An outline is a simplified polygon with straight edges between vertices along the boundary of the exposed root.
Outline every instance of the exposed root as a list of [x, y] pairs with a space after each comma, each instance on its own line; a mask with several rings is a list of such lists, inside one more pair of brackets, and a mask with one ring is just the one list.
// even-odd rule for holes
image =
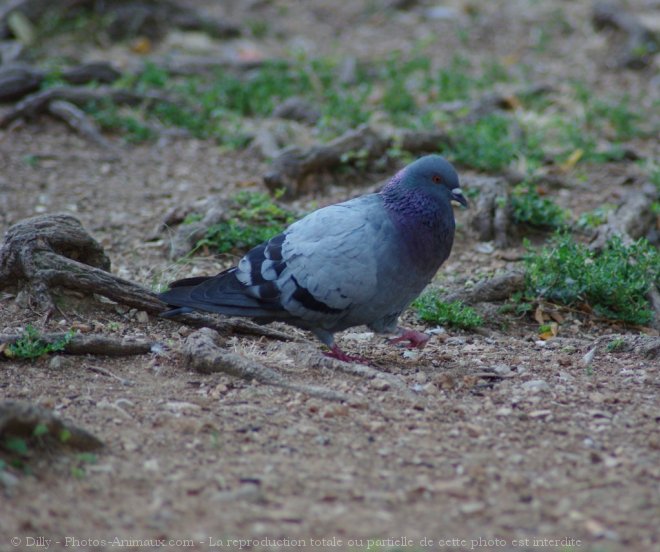
[[[75, 334], [65, 344], [62, 353], [76, 355], [84, 355], [89, 354], [111, 356], [129, 356], [150, 353], [154, 344], [152, 341], [127, 337], [116, 337], [97, 335]], [[39, 341], [45, 344], [52, 344], [67, 339], [67, 333], [58, 332], [39, 334]], [[4, 351], [5, 356], [9, 356], [7, 346], [16, 343], [24, 336], [15, 334], [11, 335], [0, 334], [0, 350]]]
[[8, 127], [11, 123], [20, 118], [25, 119], [30, 119], [49, 111], [49, 104], [54, 101], [61, 100], [80, 106], [92, 101], [102, 101], [107, 100], [117, 104], [136, 105], [145, 102], [149, 103], [162, 102], [177, 104], [177, 100], [168, 95], [154, 91], [149, 91], [142, 93], [105, 86], [94, 88], [71, 86], [61, 86], [44, 90], [27, 96], [6, 113], [0, 120], [0, 129]]
[[[52, 288], [63, 287], [92, 295], [96, 294], [154, 315], [162, 313], [168, 307], [153, 292], [139, 285], [109, 273], [110, 262], [103, 249], [84, 229], [78, 220], [69, 215], [60, 214], [56, 215], [43, 215], [21, 221], [8, 229], [4, 242], [0, 246], [0, 289], [21, 285], [27, 291], [35, 309], [50, 314], [56, 311]], [[234, 319], [219, 319], [193, 314], [186, 314], [176, 317], [175, 321], [195, 327], [210, 326], [224, 333], [244, 333], [291, 341], [291, 336], [275, 329], [266, 328], [246, 320]]]
[[592, 21], [596, 29], [610, 28], [627, 36], [625, 41], [617, 41], [617, 44], [621, 42], [622, 46], [618, 46], [618, 65], [632, 69], [642, 69], [650, 64], [654, 56], [660, 49], [660, 41], [653, 31], [643, 25], [643, 21], [628, 11], [618, 3], [606, 1], [599, 1], [594, 4], [592, 15]]
[[64, 445], [78, 450], [87, 451], [99, 449], [105, 445], [97, 437], [68, 421], [63, 420], [58, 417], [50, 410], [40, 406], [20, 401], [7, 400], [0, 402], [0, 437], [14, 436], [28, 439], [33, 437], [37, 428], [42, 428], [40, 438], [41, 443], [49, 441], [54, 444]]
[[299, 363], [323, 369], [331, 370], [366, 379], [380, 379], [386, 381], [399, 398], [415, 402], [420, 402], [420, 397], [414, 394], [408, 387], [405, 381], [395, 375], [377, 369], [377, 368], [363, 364], [358, 364], [350, 362], [346, 362], [322, 355], [315, 351], [311, 354], [303, 350], [290, 348]]
[[120, 150], [110, 142], [102, 135], [94, 122], [80, 109], [70, 102], [59, 100], [49, 102], [48, 107], [50, 113], [58, 118], [62, 119], [69, 127], [101, 148], [109, 153], [108, 160], [116, 160], [120, 158]]
[[351, 396], [323, 387], [290, 382], [275, 370], [235, 353], [224, 350], [216, 343], [220, 336], [216, 331], [209, 328], [202, 328], [186, 338], [183, 349], [186, 360], [196, 371], [203, 373], [211, 373], [220, 372], [248, 380], [255, 380], [261, 383], [275, 386], [295, 392], [299, 392], [314, 397], [329, 401], [344, 402], [351, 401]]
[[468, 304], [473, 304], [483, 302], [493, 302], [502, 301], [507, 299], [516, 292], [523, 290], [525, 286], [525, 275], [524, 271], [512, 271], [504, 274], [480, 281], [471, 288], [457, 291], [443, 296], [443, 301], [449, 302], [458, 301]]

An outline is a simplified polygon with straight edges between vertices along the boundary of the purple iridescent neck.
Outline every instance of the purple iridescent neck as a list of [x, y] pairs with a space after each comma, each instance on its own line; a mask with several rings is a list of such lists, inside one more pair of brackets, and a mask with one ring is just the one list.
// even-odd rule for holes
[[449, 255], [452, 246], [455, 227], [455, 221], [452, 207], [448, 199], [438, 197], [427, 192], [421, 187], [412, 187], [403, 182], [405, 175], [405, 168], [397, 173], [381, 191], [384, 205], [392, 221], [399, 231], [404, 242], [411, 255], [411, 259], [415, 264], [435, 271], [439, 266]]

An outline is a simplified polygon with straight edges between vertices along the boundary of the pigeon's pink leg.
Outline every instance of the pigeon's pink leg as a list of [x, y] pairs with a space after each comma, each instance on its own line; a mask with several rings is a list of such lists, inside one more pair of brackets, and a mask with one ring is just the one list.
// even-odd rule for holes
[[368, 365], [371, 363], [368, 360], [362, 357], [349, 355], [340, 349], [337, 344], [333, 344], [330, 351], [322, 353], [327, 357], [332, 358], [345, 362], [352, 363], [356, 363]]
[[406, 341], [410, 342], [406, 347], [410, 349], [414, 348], [423, 349], [430, 338], [428, 334], [409, 329], [399, 328], [400, 335], [387, 341], [390, 344], [394, 344]]

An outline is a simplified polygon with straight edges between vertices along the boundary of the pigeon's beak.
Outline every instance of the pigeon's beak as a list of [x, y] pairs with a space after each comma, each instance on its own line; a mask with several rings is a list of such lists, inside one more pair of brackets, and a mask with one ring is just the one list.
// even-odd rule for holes
[[468, 208], [468, 204], [467, 200], [464, 196], [460, 188], [454, 188], [451, 192], [451, 197], [452, 201], [455, 201], [463, 206], [463, 207]]

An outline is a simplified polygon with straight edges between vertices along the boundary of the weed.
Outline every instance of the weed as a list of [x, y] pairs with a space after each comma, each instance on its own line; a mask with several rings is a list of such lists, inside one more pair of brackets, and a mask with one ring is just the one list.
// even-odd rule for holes
[[71, 330], [61, 338], [51, 343], [44, 342], [38, 331], [32, 325], [28, 324], [25, 329], [21, 338], [7, 348], [3, 353], [10, 358], [27, 359], [32, 360], [50, 353], [62, 351], [71, 340], [76, 333]]
[[76, 453], [74, 460], [75, 464], [71, 466], [71, 475], [78, 479], [83, 479], [86, 475], [86, 465], [97, 464], [97, 456], [93, 453], [86, 452]]
[[582, 244], [575, 242], [571, 236], [563, 231], [554, 236], [549, 245], [538, 252], [529, 252], [525, 259], [527, 271], [527, 293], [569, 305], [587, 303], [600, 316], [640, 325], [648, 324], [652, 319], [652, 313], [646, 297], [651, 287], [660, 284], [660, 253], [645, 240], [641, 239], [629, 245], [624, 245], [619, 237], [611, 238], [600, 253], [595, 253]]
[[530, 183], [522, 183], [515, 187], [511, 196], [511, 205], [513, 213], [513, 217], [516, 222], [523, 223], [533, 226], [544, 228], [557, 228], [561, 227], [565, 224], [568, 217], [567, 212], [551, 200], [540, 196], [538, 190]]
[[609, 214], [616, 208], [613, 204], [605, 203], [593, 210], [581, 214], [577, 221], [577, 226], [580, 228], [596, 228], [606, 222]]
[[498, 114], [494, 114], [482, 118], [473, 124], [461, 126], [453, 131], [452, 136], [454, 142], [450, 149], [450, 154], [457, 163], [472, 167], [476, 169], [487, 171], [497, 171], [506, 168], [513, 159], [517, 149], [510, 135], [509, 121], [507, 117]]
[[469, 329], [483, 325], [483, 319], [475, 310], [459, 301], [447, 303], [442, 301], [439, 297], [437, 291], [430, 291], [423, 294], [411, 304], [423, 322], [445, 325], [466, 329]]
[[624, 339], [619, 337], [614, 339], [608, 343], [606, 348], [608, 352], [614, 352], [622, 350], [625, 344], [625, 340]]
[[293, 213], [275, 204], [266, 193], [238, 192], [234, 199], [235, 203], [233, 210], [227, 221], [222, 222], [209, 228], [204, 238], [196, 244], [195, 251], [201, 247], [208, 247], [219, 253], [237, 253], [244, 252], [278, 234], [289, 224], [296, 219]]

